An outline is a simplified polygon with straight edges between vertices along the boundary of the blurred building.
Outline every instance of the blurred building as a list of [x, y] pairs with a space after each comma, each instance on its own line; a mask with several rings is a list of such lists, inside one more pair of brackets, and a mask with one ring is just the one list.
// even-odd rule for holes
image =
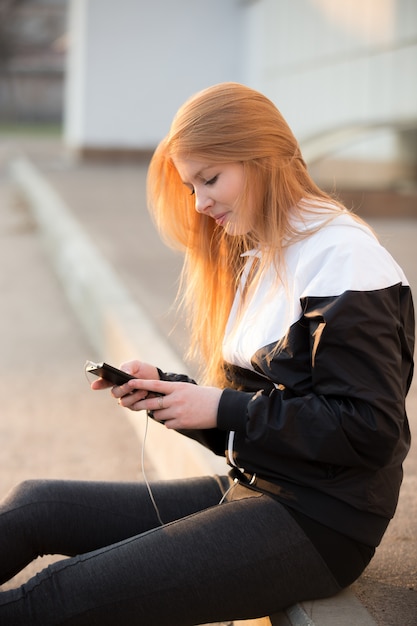
[[[417, 0], [209, 0], [3, 0], [3, 6], [14, 6], [15, 18], [5, 30], [0, 12], [0, 33], [11, 29], [14, 52], [7, 62], [9, 89], [0, 88], [0, 116], [8, 109], [19, 118], [59, 119], [63, 107], [64, 141], [71, 151], [81, 157], [130, 157], [150, 153], [164, 134], [178, 106], [194, 92], [220, 81], [239, 81], [262, 91], [278, 105], [299, 140], [314, 177], [327, 188], [350, 189], [380, 190], [406, 194], [417, 186]], [[66, 63], [64, 91], [62, 85], [64, 59]]]
[[65, 136], [68, 144], [81, 154], [130, 153], [151, 150], [165, 133], [178, 106], [192, 93], [211, 84], [227, 80], [240, 81], [261, 90], [275, 102], [291, 125], [316, 176], [329, 187], [342, 179], [344, 187], [363, 185], [369, 188], [405, 188], [416, 179], [417, 161], [417, 4], [415, 0], [213, 0], [152, 0], [70, 0], [70, 47], [67, 84]]
[[0, 123], [10, 124], [47, 122], [61, 123], [63, 114], [63, 94], [67, 21], [67, 0], [1, 0], [0, 5]]
[[211, 84], [227, 80], [240, 80], [244, 79], [242, 57], [244, 44], [242, 3], [238, 0], [118, 0], [70, 0], [69, 22], [70, 40], [68, 63], [65, 134], [67, 143], [86, 155], [95, 154], [99, 151], [128, 152], [152, 150], [167, 130], [174, 113], [181, 103], [194, 92]]

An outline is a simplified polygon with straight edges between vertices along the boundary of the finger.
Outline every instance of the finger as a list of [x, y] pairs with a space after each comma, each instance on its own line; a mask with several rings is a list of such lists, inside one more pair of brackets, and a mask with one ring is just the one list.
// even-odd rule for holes
[[113, 394], [115, 398], [121, 406], [135, 410], [144, 410], [145, 408], [142, 403], [146, 399], [147, 395], [147, 391], [137, 390], [129, 390], [125, 393], [120, 395], [119, 387], [116, 391], [116, 388], [115, 391], [118, 395]]
[[122, 398], [122, 397], [135, 394], [136, 396], [136, 401], [143, 399], [147, 396], [147, 392], [143, 390], [139, 389], [134, 389], [128, 384], [126, 383], [122, 385], [117, 385], [113, 386], [111, 392], [113, 396], [117, 399]]
[[161, 422], [159, 414], [157, 417], [156, 413], [159, 413], [167, 408], [165, 395], [151, 391], [141, 389], [131, 388], [130, 382], [119, 387], [114, 387], [112, 390], [113, 395], [121, 406], [128, 408], [134, 411], [138, 411], [145, 410], [155, 414], [155, 419]]
[[131, 394], [131, 390], [126, 383], [123, 385], [118, 386], [113, 385], [111, 392], [114, 398], [119, 399], [126, 395]]
[[155, 420], [164, 423], [161, 414], [167, 408], [164, 400], [166, 396], [159, 395], [151, 398], [145, 398], [146, 404], [143, 402], [138, 403], [134, 402], [131, 407], [137, 410], [144, 409], [148, 411]]
[[151, 398], [151, 393], [157, 396], [163, 394], [161, 395], [165, 395], [172, 391], [172, 383], [168, 381], [153, 380], [134, 378], [129, 381], [126, 385], [128, 385], [131, 391], [134, 390], [146, 390]]
[[120, 365], [120, 369], [121, 369], [134, 376], [138, 376], [139, 374], [140, 369], [141, 365], [140, 361], [136, 360], [132, 360], [132, 361], [125, 362]]
[[92, 390], [100, 390], [107, 389], [112, 386], [112, 383], [110, 383], [102, 378], [98, 378], [91, 382], [90, 386]]
[[164, 404], [164, 402], [165, 396], [160, 395], [155, 398], [156, 406], [153, 410], [156, 411], [160, 411], [167, 407]]

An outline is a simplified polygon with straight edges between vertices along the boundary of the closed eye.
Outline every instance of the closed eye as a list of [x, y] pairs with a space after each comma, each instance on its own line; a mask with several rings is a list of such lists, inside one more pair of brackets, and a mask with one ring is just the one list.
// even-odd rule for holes
[[[219, 175], [215, 175], [215, 176], [208, 180], [204, 181], [201, 182], [203, 182], [205, 186], [209, 186], [213, 185], [217, 182]], [[190, 191], [190, 195], [194, 195], [195, 193], [195, 189], [192, 185], [188, 183], [184, 183], [184, 184]]]
[[206, 185], [211, 185], [215, 184], [218, 178], [218, 175], [215, 175], [214, 177], [204, 183]]

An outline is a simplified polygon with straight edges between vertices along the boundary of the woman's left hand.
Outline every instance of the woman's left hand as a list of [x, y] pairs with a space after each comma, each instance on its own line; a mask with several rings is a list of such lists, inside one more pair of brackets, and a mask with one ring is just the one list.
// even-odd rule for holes
[[[119, 404], [134, 411], [146, 410], [152, 411], [155, 420], [164, 423], [167, 428], [178, 429], [206, 429], [216, 427], [218, 406], [222, 390], [215, 387], [199, 386], [191, 383], [154, 380], [133, 379], [124, 385], [113, 388], [112, 393], [114, 397], [118, 399]], [[147, 396], [143, 399], [143, 391], [149, 392]]]

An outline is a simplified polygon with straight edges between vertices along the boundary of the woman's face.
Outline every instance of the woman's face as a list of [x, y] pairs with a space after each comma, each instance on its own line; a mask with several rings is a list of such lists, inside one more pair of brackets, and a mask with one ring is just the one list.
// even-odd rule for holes
[[251, 230], [252, 222], [251, 210], [241, 206], [239, 199], [243, 193], [245, 180], [243, 164], [238, 162], [224, 163], [218, 163], [178, 157], [174, 159], [174, 164], [183, 182], [195, 199], [195, 210], [210, 217], [230, 235], [245, 235]]

